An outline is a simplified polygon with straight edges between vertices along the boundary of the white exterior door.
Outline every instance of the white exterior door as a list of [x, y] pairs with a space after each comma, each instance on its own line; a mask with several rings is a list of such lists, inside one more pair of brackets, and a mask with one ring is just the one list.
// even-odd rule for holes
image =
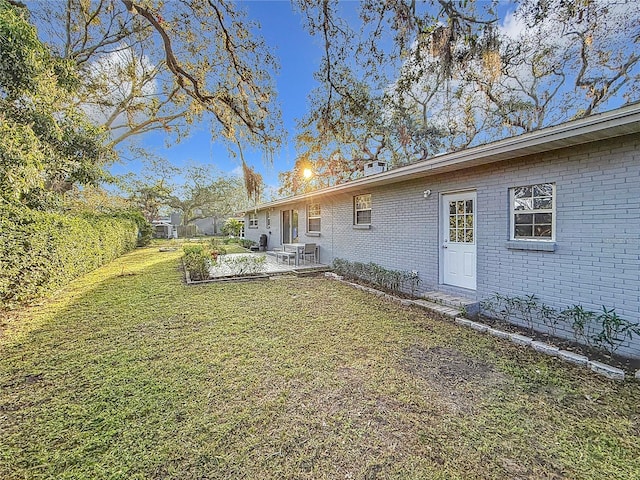
[[442, 240], [443, 262], [443, 283], [469, 289], [476, 289], [476, 192], [462, 192], [464, 193], [448, 194], [442, 196], [442, 207], [441, 212], [443, 236]]

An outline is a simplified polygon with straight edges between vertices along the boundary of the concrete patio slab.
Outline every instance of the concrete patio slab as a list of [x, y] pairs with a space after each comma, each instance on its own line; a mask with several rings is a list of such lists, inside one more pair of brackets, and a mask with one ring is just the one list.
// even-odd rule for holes
[[220, 256], [216, 265], [211, 267], [210, 272], [211, 279], [220, 278], [233, 277], [235, 273], [231, 267], [230, 259], [244, 256], [261, 257], [265, 257], [264, 269], [259, 272], [263, 274], [270, 275], [311, 272], [321, 269], [325, 269], [330, 268], [326, 265], [309, 261], [302, 262], [297, 266], [284, 260], [280, 260], [276, 258], [275, 252], [267, 251], [269, 252], [257, 252], [233, 254], [229, 254]]

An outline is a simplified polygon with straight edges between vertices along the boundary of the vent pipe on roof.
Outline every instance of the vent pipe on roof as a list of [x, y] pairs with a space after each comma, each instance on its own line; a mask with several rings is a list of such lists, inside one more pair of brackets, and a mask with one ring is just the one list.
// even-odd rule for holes
[[376, 174], [386, 171], [386, 162], [382, 161], [371, 161], [364, 164], [364, 175], [365, 177]]

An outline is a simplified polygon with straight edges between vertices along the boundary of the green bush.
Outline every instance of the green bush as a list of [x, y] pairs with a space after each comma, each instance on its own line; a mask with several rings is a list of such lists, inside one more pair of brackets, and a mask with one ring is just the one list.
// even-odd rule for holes
[[542, 303], [535, 295], [527, 295], [523, 297], [511, 296], [495, 293], [494, 295], [480, 302], [481, 312], [488, 316], [509, 323], [517, 323], [517, 320], [524, 321], [532, 332], [536, 331], [543, 323], [552, 335], [556, 335], [558, 326], [562, 326], [564, 330], [572, 330], [575, 342], [598, 349], [610, 355], [614, 354], [627, 340], [631, 341], [634, 336], [640, 336], [640, 324], [626, 320], [618, 316], [614, 309], [603, 306], [601, 314], [586, 309], [579, 305], [574, 305], [559, 311]]
[[199, 281], [200, 280], [205, 280], [209, 278], [209, 269], [211, 266], [211, 255], [205, 245], [199, 244], [189, 244], [183, 246], [184, 255], [183, 259], [185, 267], [189, 273], [191, 280]]
[[183, 251], [186, 255], [193, 254], [197, 254], [204, 253], [205, 251], [205, 247], [203, 244], [199, 243], [191, 243], [187, 244], [183, 244]]
[[0, 216], [0, 305], [5, 307], [35, 299], [66, 284], [73, 279], [98, 267], [135, 248], [139, 230], [134, 220], [117, 216], [101, 215], [74, 216], [17, 208], [6, 208]]
[[113, 214], [114, 218], [128, 219], [136, 223], [138, 229], [137, 246], [146, 246], [150, 244], [153, 232], [153, 227], [145, 218], [140, 211], [134, 210], [126, 211]]
[[238, 243], [243, 247], [248, 249], [252, 246], [256, 245], [257, 243], [254, 241], [248, 239], [242, 238], [240, 238]]
[[352, 262], [339, 258], [335, 258], [333, 264], [333, 268], [334, 272], [348, 279], [360, 281], [394, 293], [408, 293], [415, 296], [420, 279], [417, 271], [403, 271], [387, 269], [381, 266], [371, 262], [366, 264], [359, 262]]
[[252, 246], [257, 244], [256, 242], [245, 238], [233, 237], [228, 237], [223, 240], [224, 245], [234, 244], [238, 244], [244, 248], [248, 249]]
[[241, 231], [243, 227], [243, 223], [237, 219], [233, 218], [228, 218], [225, 222], [222, 230], [225, 235], [231, 235], [237, 237], [239, 236]]
[[227, 253], [227, 250], [224, 245], [220, 240], [220, 239], [215, 237], [210, 239], [209, 244], [209, 245], [211, 249], [211, 253], [214, 258], [216, 258], [220, 255], [223, 255]]

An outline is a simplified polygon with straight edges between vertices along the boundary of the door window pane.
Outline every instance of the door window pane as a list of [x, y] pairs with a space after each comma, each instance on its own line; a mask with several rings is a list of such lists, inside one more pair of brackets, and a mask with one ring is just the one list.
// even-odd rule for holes
[[457, 200], [449, 202], [449, 233], [448, 237], [450, 242], [467, 243], [474, 243], [473, 227], [474, 229], [473, 200]]
[[291, 232], [292, 242], [296, 243], [297, 242], [299, 241], [298, 226], [298, 211], [293, 209], [291, 217], [291, 226], [292, 224]]
[[473, 228], [473, 215], [466, 215], [465, 220], [465, 227], [469, 229], [469, 228]]
[[473, 200], [467, 200], [465, 203], [465, 213], [470, 214], [474, 213], [473, 212]]
[[473, 243], [474, 240], [473, 235], [473, 229], [468, 229], [466, 230], [465, 231], [465, 240], [464, 238], [465, 243]]

